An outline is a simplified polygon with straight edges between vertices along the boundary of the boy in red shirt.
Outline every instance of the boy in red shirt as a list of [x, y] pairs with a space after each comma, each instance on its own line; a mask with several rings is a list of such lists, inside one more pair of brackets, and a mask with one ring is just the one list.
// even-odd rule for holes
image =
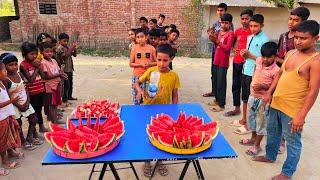
[[232, 86], [233, 100], [233, 104], [235, 107], [235, 109], [227, 112], [223, 115], [228, 117], [238, 115], [241, 113], [240, 107], [241, 101], [240, 102], [241, 86], [241, 80], [242, 72], [244, 61], [244, 59], [240, 54], [241, 49], [246, 49], [247, 40], [248, 36], [252, 34], [250, 30], [249, 25], [250, 20], [253, 15], [253, 11], [249, 9], [247, 9], [242, 11], [240, 17], [241, 17], [241, 21], [242, 27], [236, 29], [235, 34], [234, 32], [235, 38], [234, 54], [233, 63], [233, 77]]
[[229, 59], [234, 40], [234, 33], [230, 29], [232, 22], [233, 18], [231, 14], [225, 13], [221, 18], [221, 30], [218, 35], [218, 37], [213, 39], [216, 49], [213, 65], [213, 75], [214, 91], [214, 95], [216, 99], [216, 104], [211, 108], [215, 112], [219, 112], [224, 110], [224, 107], [226, 103], [226, 90], [227, 82], [226, 78], [227, 74], [227, 70], [229, 65]]

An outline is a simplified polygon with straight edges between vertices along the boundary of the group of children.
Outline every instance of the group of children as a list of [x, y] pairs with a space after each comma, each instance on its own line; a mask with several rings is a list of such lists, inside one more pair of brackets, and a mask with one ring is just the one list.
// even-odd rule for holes
[[[0, 55], [0, 154], [2, 159], [2, 163], [5, 168], [0, 168], [0, 175], [6, 175], [10, 172], [6, 169], [12, 169], [21, 166], [18, 162], [9, 160], [12, 158], [20, 159], [24, 157], [23, 153], [17, 151], [17, 148], [22, 146], [26, 150], [33, 150], [43, 143], [43, 139], [39, 137], [36, 127], [37, 123], [39, 126], [39, 132], [43, 133], [48, 131], [43, 122], [42, 110], [44, 109], [45, 115], [47, 115], [47, 119], [53, 123], [64, 124], [65, 122], [61, 120], [64, 106], [60, 106], [62, 101], [65, 105], [69, 104], [68, 100], [77, 100], [72, 95], [72, 90], [73, 62], [72, 57], [77, 55], [78, 42], [68, 47], [69, 37], [65, 32], [59, 35], [59, 43], [47, 33], [41, 33], [37, 38], [37, 44], [29, 42], [24, 42], [21, 47], [21, 51], [23, 59], [20, 63], [16, 56], [10, 53], [4, 53]], [[26, 138], [22, 132], [23, 119], [27, 119], [29, 124]]]
[[[255, 14], [249, 9], [243, 10], [240, 15], [242, 26], [233, 32], [232, 15], [227, 12], [227, 6], [224, 2], [217, 6], [218, 21], [207, 31], [209, 39], [213, 42], [212, 65], [211, 69], [212, 91], [202, 95], [206, 97], [215, 97], [213, 101], [208, 104], [215, 113], [225, 110], [226, 96], [227, 72], [231, 50], [234, 49], [232, 84], [233, 104], [236, 108], [223, 114], [227, 117], [241, 114], [240, 97], [243, 103], [242, 114], [242, 119], [233, 121], [230, 125], [238, 127], [234, 132], [241, 135], [251, 133], [251, 139], [242, 139], [239, 143], [245, 146], [251, 146], [245, 153], [253, 157], [253, 160], [265, 162], [275, 162], [278, 153], [283, 153], [287, 143], [287, 159], [284, 164], [282, 171], [275, 179], [290, 179], [296, 169], [301, 150], [301, 133], [306, 115], [313, 105], [319, 91], [319, 67], [310, 66], [313, 64], [319, 64], [319, 55], [316, 51], [316, 44], [319, 32], [319, 25], [316, 21], [308, 20], [311, 11], [304, 7], [299, 7], [291, 11], [288, 22], [288, 32], [281, 34], [278, 44], [271, 41], [263, 30], [265, 17], [261, 14]], [[262, 150], [260, 140], [267, 135], [266, 156], [257, 156]], [[313, 71], [316, 77], [311, 77]]]

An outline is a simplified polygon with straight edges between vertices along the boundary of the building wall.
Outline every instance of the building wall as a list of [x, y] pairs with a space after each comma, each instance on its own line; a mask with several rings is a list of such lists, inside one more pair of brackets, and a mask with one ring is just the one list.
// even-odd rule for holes
[[161, 0], [148, 1], [146, 0], [94, 0], [96, 1], [84, 0], [73, 1], [69, 0], [57, 0], [57, 15], [40, 15], [38, 9], [38, 0], [18, 0], [20, 19], [10, 23], [11, 34], [13, 42], [19, 42], [29, 40], [34, 40], [37, 34], [44, 31], [56, 36], [60, 33], [65, 31], [71, 35], [74, 40], [79, 40], [83, 46], [98, 48], [113, 48], [117, 49], [126, 48], [128, 44], [127, 39], [127, 33], [130, 28], [137, 27], [139, 16], [145, 16], [148, 18], [157, 17], [160, 12], [167, 16], [165, 24], [169, 24], [173, 23], [177, 25], [179, 30], [182, 31], [180, 41], [185, 46], [192, 47], [196, 47], [196, 38], [187, 33], [188, 25], [183, 22], [183, 18], [181, 14], [182, 9], [189, 3], [189, 0], [175, 0], [177, 1]]

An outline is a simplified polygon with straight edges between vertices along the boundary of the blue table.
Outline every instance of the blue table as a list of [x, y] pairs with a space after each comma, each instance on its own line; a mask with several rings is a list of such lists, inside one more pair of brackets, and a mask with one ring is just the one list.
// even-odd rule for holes
[[[181, 111], [185, 111], [187, 115], [192, 114], [203, 118], [206, 123], [212, 120], [206, 113], [200, 104], [195, 103], [193, 104], [178, 104], [156, 105], [126, 105], [122, 106], [120, 116], [125, 124], [125, 133], [121, 140], [120, 145], [112, 151], [104, 155], [90, 159], [80, 160], [74, 160], [63, 158], [55, 154], [51, 147], [42, 161], [42, 165], [71, 164], [87, 164], [104, 163], [104, 165], [100, 175], [103, 177], [105, 169], [108, 163], [112, 171], [113, 163], [126, 162], [136, 162], [166, 160], [187, 160], [183, 172], [187, 170], [190, 163], [192, 162], [195, 166], [197, 174], [203, 172], [200, 172], [201, 168], [198, 159], [227, 158], [234, 158], [238, 156], [220, 132], [214, 140], [211, 147], [207, 151], [192, 155], [179, 155], [167, 153], [156, 148], [149, 142], [147, 133], [146, 132], [146, 125], [150, 123], [150, 117], [162, 113], [170, 114], [169, 115], [176, 119]], [[198, 167], [200, 170], [197, 172]]]

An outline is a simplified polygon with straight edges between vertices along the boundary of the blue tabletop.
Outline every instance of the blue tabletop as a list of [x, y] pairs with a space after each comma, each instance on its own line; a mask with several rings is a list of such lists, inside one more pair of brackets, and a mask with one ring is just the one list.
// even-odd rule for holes
[[107, 154], [93, 158], [81, 160], [66, 159], [55, 154], [51, 147], [42, 161], [42, 165], [67, 164], [80, 164], [118, 162], [135, 162], [151, 160], [175, 160], [198, 159], [223, 158], [230, 158], [237, 157], [236, 153], [220, 132], [214, 140], [210, 148], [200, 153], [191, 155], [180, 155], [172, 154], [159, 150], [150, 143], [146, 131], [146, 127], [150, 122], [151, 116], [162, 113], [168, 114], [175, 119], [177, 118], [180, 111], [184, 111], [188, 115], [192, 114], [203, 118], [206, 123], [212, 120], [206, 113], [200, 104], [197, 103], [193, 104], [178, 104], [156, 105], [126, 105], [122, 106], [120, 115], [125, 125], [125, 133], [117, 147]]

